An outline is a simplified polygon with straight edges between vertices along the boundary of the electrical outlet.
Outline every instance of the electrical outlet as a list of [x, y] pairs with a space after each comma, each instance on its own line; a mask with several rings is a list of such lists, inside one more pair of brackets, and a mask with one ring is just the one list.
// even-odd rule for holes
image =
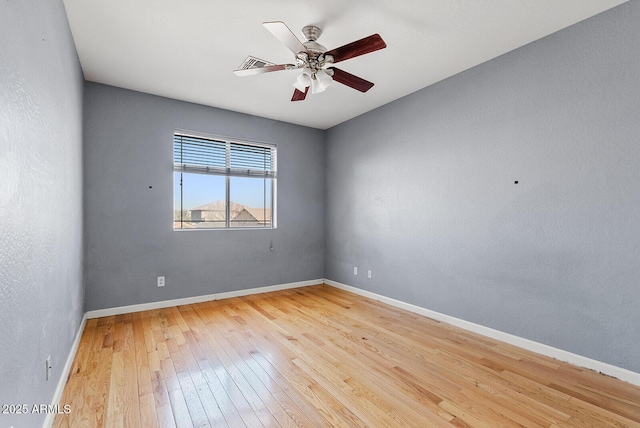
[[354, 266], [353, 270], [353, 274], [356, 275], [358, 274], [358, 268]]
[[368, 279], [371, 279], [372, 277], [372, 272], [373, 271], [369, 270], [368, 269], [367, 274]]
[[52, 366], [51, 365], [51, 356], [48, 356], [46, 360], [46, 365], [45, 378], [47, 382], [50, 378]]
[[164, 287], [165, 285], [165, 278], [164, 276], [160, 276], [158, 277], [157, 278], [157, 287]]

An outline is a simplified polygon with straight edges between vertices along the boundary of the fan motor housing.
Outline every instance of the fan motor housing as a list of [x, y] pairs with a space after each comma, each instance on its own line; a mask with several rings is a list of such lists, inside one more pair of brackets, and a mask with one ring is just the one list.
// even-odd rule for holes
[[305, 26], [302, 30], [302, 32], [307, 41], [303, 43], [305, 47], [310, 53], [315, 54], [316, 57], [321, 54], [322, 54], [328, 50], [316, 41], [320, 36], [322, 34], [322, 30], [316, 26], [311, 25], [309, 26]]

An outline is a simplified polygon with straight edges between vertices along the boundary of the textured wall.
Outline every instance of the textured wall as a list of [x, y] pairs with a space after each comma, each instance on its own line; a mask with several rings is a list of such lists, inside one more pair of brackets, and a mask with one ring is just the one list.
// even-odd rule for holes
[[[322, 278], [324, 265], [324, 135], [321, 131], [88, 82], [85, 87], [85, 163], [86, 309], [90, 310], [216, 293], [284, 283]], [[173, 231], [173, 179], [172, 140], [174, 128], [278, 144], [278, 228], [274, 230]], [[156, 276], [166, 276], [166, 287], [156, 287]], [[272, 239], [275, 251], [268, 251]]]
[[[327, 134], [327, 195], [325, 277], [635, 371], [640, 373], [640, 292], [640, 145], [637, 138], [640, 134], [640, 6], [635, 0], [329, 130]], [[366, 279], [366, 269], [373, 269], [373, 279]], [[353, 265], [360, 267], [360, 275], [353, 276]]]
[[[82, 252], [82, 76], [61, 0], [41, 1], [0, 1], [0, 219], [0, 356], [0, 404], [27, 404], [49, 404], [83, 315]], [[45, 415], [0, 415], [0, 426], [30, 427], [41, 425]], [[45, 382], [45, 360], [49, 354], [52, 358], [52, 378]]]

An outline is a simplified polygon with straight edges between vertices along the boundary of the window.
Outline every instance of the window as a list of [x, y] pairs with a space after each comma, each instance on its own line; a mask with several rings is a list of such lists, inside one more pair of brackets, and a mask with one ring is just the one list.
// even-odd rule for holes
[[276, 228], [276, 146], [252, 142], [231, 141], [223, 138], [198, 136], [180, 132], [175, 132], [173, 146], [174, 156], [174, 230], [193, 229], [250, 228]]

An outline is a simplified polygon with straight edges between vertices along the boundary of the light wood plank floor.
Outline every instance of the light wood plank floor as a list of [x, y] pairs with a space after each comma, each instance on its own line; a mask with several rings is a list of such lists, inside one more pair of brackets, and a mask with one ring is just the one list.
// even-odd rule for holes
[[142, 426], [179, 427], [339, 426], [380, 427], [410, 426], [503, 427], [514, 426], [537, 427], [598, 427], [613, 426], [640, 427], [640, 387], [560, 362], [390, 306], [324, 285], [88, 320], [60, 405], [71, 404], [71, 414], [57, 416], [55, 427]]

